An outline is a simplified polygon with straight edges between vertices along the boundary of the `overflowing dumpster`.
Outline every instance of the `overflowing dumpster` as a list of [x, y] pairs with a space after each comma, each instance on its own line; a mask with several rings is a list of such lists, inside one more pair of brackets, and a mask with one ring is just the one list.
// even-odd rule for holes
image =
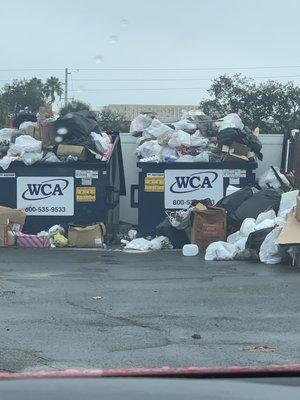
[[[55, 153], [50, 151], [48, 147], [28, 134], [26, 135], [17, 131], [15, 141], [9, 137], [10, 146], [5, 157], [9, 163], [0, 169], [0, 202], [1, 206], [25, 210], [26, 220], [22, 230], [23, 234], [36, 234], [41, 231], [47, 231], [52, 226], [58, 224], [67, 228], [70, 224], [85, 226], [89, 224], [100, 222], [105, 224], [108, 234], [111, 238], [118, 232], [119, 216], [119, 196], [125, 194], [125, 182], [120, 137], [116, 134], [110, 136], [92, 132], [90, 136], [88, 130], [82, 140], [83, 146], [71, 145], [72, 141], [65, 140], [66, 145], [54, 146]], [[4, 130], [2, 135], [15, 134], [12, 129]], [[105, 152], [100, 147], [104, 143], [109, 151]], [[64, 155], [59, 148], [68, 149], [68, 153]], [[32, 145], [39, 145], [38, 149], [32, 150]], [[26, 129], [33, 128], [29, 124]]]
[[139, 175], [139, 184], [131, 186], [131, 206], [138, 209], [138, 221], [139, 233], [144, 236], [150, 235], [153, 230], [165, 217], [167, 212], [171, 210], [188, 209], [194, 200], [201, 200], [209, 198], [214, 203], [216, 203], [225, 196], [227, 187], [230, 185], [237, 187], [253, 186], [255, 183], [255, 170], [257, 167], [257, 162], [238, 163], [226, 162], [180, 163], [139, 163], [137, 165], [140, 170]]

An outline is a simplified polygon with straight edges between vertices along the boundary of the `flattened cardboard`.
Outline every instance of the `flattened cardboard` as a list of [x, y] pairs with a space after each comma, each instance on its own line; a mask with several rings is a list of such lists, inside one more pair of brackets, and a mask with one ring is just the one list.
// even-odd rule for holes
[[77, 156], [80, 161], [85, 161], [87, 158], [87, 152], [85, 147], [83, 146], [70, 145], [66, 145], [60, 144], [57, 149], [57, 155], [66, 157], [70, 155]]
[[286, 222], [282, 229], [282, 230], [278, 237], [276, 241], [276, 244], [284, 245], [287, 244], [300, 244], [300, 222], [298, 222], [294, 213], [290, 213], [292, 214], [288, 214]]
[[8, 207], [0, 206], [0, 214], [1, 220], [9, 220], [10, 226], [14, 225], [15, 224], [20, 225], [21, 228], [25, 223], [26, 217], [26, 212], [20, 209], [13, 209]]

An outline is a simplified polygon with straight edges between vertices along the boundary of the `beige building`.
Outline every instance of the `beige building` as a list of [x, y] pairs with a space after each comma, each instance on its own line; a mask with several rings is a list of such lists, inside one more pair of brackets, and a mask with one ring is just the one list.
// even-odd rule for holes
[[147, 112], [155, 113], [156, 117], [163, 122], [172, 122], [176, 121], [180, 119], [184, 110], [190, 110], [198, 107], [195, 105], [157, 105], [125, 104], [111, 104], [105, 107], [113, 111], [123, 114], [127, 120], [131, 121], [135, 117], [139, 114]]

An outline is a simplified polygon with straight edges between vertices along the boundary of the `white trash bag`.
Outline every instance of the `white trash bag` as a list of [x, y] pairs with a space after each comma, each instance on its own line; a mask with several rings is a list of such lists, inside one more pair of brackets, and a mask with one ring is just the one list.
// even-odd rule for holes
[[0, 160], [0, 166], [3, 170], [7, 170], [8, 169], [10, 165], [13, 160], [14, 159], [10, 156], [7, 155], [5, 156], [1, 159]]
[[225, 261], [232, 260], [237, 252], [236, 247], [232, 244], [221, 241], [217, 241], [217, 242], [212, 243], [207, 247], [205, 255], [205, 260], [208, 261]]
[[276, 214], [274, 210], [272, 209], [273, 210], [266, 211], [259, 214], [256, 219], [256, 224], [260, 224], [262, 222], [267, 219], [271, 219], [271, 220], [276, 218]]
[[[281, 182], [279, 181], [272, 168], [268, 169], [264, 174], [262, 174], [258, 181], [259, 186], [263, 189], [271, 187], [275, 189], [277, 189], [281, 187]], [[290, 183], [284, 175], [280, 173], [280, 169], [277, 167], [273, 167], [282, 181], [287, 187], [291, 187]]]
[[266, 264], [277, 264], [281, 262], [282, 258], [282, 250], [279, 245], [275, 243], [275, 242], [279, 235], [282, 229], [282, 227], [276, 227], [267, 235], [260, 248], [259, 257], [261, 262], [265, 263]]
[[254, 218], [246, 218], [243, 222], [240, 228], [240, 230], [241, 236], [248, 237], [250, 233], [251, 233], [254, 231], [256, 222]]
[[174, 130], [168, 126], [164, 124], [160, 121], [158, 119], [154, 118], [152, 121], [151, 125], [147, 128], [145, 130], [145, 134], [148, 134], [153, 137], [157, 139], [160, 137], [164, 137], [164, 141], [166, 141], [166, 137], [165, 136], [169, 137], [173, 134]]
[[197, 147], [201, 146], [203, 147], [207, 147], [208, 143], [209, 143], [209, 139], [205, 138], [200, 132], [198, 129], [194, 134], [190, 135], [190, 145], [193, 146]]
[[20, 161], [24, 162], [25, 165], [29, 166], [34, 164], [37, 162], [42, 160], [43, 156], [43, 152], [24, 152], [20, 158]]
[[193, 122], [186, 118], [184, 118], [172, 124], [175, 128], [177, 130], [183, 130], [192, 131], [197, 129], [197, 125]]
[[182, 130], [177, 130], [179, 131], [174, 132], [171, 137], [168, 143], [169, 147], [174, 148], [180, 147], [181, 146], [185, 146], [190, 147], [191, 143], [191, 135], [186, 132]]
[[245, 250], [245, 246], [248, 239], [248, 237], [243, 237], [241, 238], [237, 241], [234, 243], [234, 245], [237, 251], [238, 252]]
[[137, 155], [143, 157], [141, 158], [146, 158], [154, 156], [160, 156], [160, 154], [162, 150], [162, 146], [159, 145], [157, 141], [158, 140], [151, 140], [145, 142], [139, 146], [137, 147], [136, 151]]
[[138, 238], [134, 239], [130, 242], [126, 244], [125, 249], [128, 250], [135, 250], [146, 251], [151, 249], [151, 241], [147, 240], [143, 238]]
[[11, 145], [9, 151], [8, 150], [9, 155], [17, 155], [21, 154], [21, 155], [25, 152], [35, 153], [34, 152], [40, 153], [42, 149], [42, 142], [37, 140], [32, 137], [28, 135], [22, 135], [18, 137], [17, 137], [15, 141], [15, 144]]
[[164, 236], [160, 236], [155, 238], [150, 241], [151, 245], [150, 244], [150, 249], [154, 250], [167, 249], [173, 248], [168, 238]]
[[238, 232], [235, 232], [231, 234], [227, 237], [227, 242], [233, 244], [235, 243], [243, 237], [240, 231], [236, 231]]
[[219, 133], [222, 130], [229, 128], [236, 128], [242, 130], [243, 130], [244, 126], [244, 125], [241, 119], [238, 114], [234, 113], [231, 113], [220, 119], [215, 123], [218, 128]]
[[153, 119], [151, 115], [147, 114], [140, 114], [135, 118], [134, 118], [130, 125], [130, 133], [132, 134], [136, 132], [140, 132], [144, 131], [147, 127], [149, 127]]
[[59, 158], [58, 158], [54, 152], [49, 152], [43, 157], [42, 161], [44, 162], [55, 163], [61, 162]]
[[255, 225], [254, 230], [257, 231], [263, 229], [274, 227], [276, 223], [275, 218], [273, 219], [266, 219], [259, 223]]
[[95, 146], [97, 150], [100, 154], [103, 154], [110, 150], [111, 141], [110, 140], [109, 136], [104, 132], [102, 132], [102, 134], [100, 134], [92, 131], [90, 135], [94, 142]]

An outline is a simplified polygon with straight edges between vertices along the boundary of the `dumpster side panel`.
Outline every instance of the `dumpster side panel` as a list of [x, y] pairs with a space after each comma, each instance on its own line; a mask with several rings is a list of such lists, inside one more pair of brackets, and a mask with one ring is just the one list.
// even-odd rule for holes
[[[188, 171], [193, 170], [194, 174], [196, 169], [201, 174], [205, 171], [222, 170], [223, 180], [217, 182], [222, 186], [216, 190], [220, 198], [226, 194], [226, 190], [229, 184], [239, 187], [252, 186], [255, 184], [255, 173], [253, 172], [258, 165], [255, 163], [175, 163], [170, 164], [160, 163], [162, 164], [139, 163], [138, 166], [141, 170], [139, 174], [138, 205], [138, 210], [139, 232], [142, 236], [146, 236], [152, 233], [156, 226], [166, 217], [165, 210], [165, 191], [170, 189], [166, 187], [162, 191], [159, 180], [159, 176], [165, 176], [165, 171], [168, 170]], [[200, 188], [192, 191], [191, 198], [200, 200], [204, 198], [207, 192]], [[153, 176], [152, 184], [153, 192], [150, 185], [148, 187], [145, 183], [149, 176]], [[188, 208], [188, 201], [184, 206], [172, 207], [173, 210], [183, 208]], [[194, 187], [197, 182], [193, 182]]]

